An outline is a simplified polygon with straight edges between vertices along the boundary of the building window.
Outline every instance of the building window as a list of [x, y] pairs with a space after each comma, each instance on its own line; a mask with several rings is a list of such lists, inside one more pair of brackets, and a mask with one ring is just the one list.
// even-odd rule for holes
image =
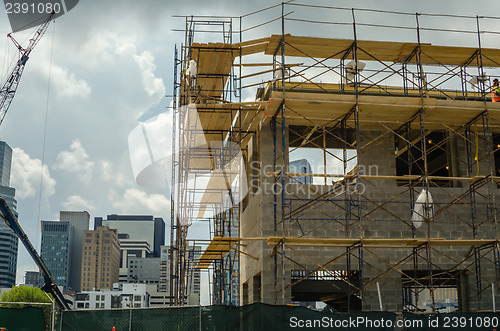
[[332, 128], [318, 129], [317, 127], [299, 126], [289, 126], [289, 132], [290, 136], [289, 141], [289, 156], [288, 173], [305, 174], [302, 176], [298, 175], [294, 176], [290, 176], [290, 184], [333, 185], [344, 178], [341, 177], [328, 177], [324, 175], [345, 175], [356, 169], [357, 163], [357, 152], [353, 147], [355, 140], [355, 132], [351, 129], [343, 130], [336, 128]]
[[[426, 156], [428, 173], [429, 176], [450, 177], [459, 177], [458, 160], [457, 142], [453, 135], [445, 131], [437, 131], [427, 132], [425, 138], [426, 154], [422, 153], [423, 147], [423, 143], [421, 139], [422, 133], [418, 130], [412, 130], [408, 131], [403, 129], [395, 138], [396, 176], [415, 175], [419, 176], [425, 173], [424, 155]], [[431, 181], [437, 185], [443, 187], [459, 187], [461, 183], [447, 180], [437, 180], [435, 179]], [[409, 180], [398, 180], [398, 185], [405, 186], [409, 184]]]

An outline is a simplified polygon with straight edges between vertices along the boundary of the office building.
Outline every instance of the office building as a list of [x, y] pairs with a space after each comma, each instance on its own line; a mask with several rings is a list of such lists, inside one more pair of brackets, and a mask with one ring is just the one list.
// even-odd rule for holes
[[77, 293], [75, 303], [76, 309], [101, 309], [124, 308], [144, 308], [149, 307], [149, 295], [147, 291], [147, 284], [126, 284], [120, 285], [116, 284], [113, 288], [108, 290], [92, 291], [86, 291]]
[[120, 251], [117, 230], [104, 226], [100, 226], [95, 230], [88, 230], [84, 231], [83, 255], [82, 266], [81, 289], [85, 291], [105, 289], [111, 289], [114, 283], [118, 283], [119, 277]]
[[[191, 305], [200, 305], [201, 273], [199, 269], [195, 268], [195, 266], [201, 255], [201, 247], [199, 246], [191, 247], [193, 246], [187, 246], [185, 254], [186, 258], [185, 262], [187, 270], [189, 270], [186, 276], [186, 304]], [[165, 293], [169, 296], [170, 290], [171, 273], [170, 270], [170, 246], [161, 246], [160, 271], [160, 280], [158, 286], [158, 292]], [[174, 260], [174, 265], [177, 263]]]
[[6, 142], [0, 141], [0, 185], [2, 186], [9, 187], [10, 185], [11, 161], [12, 163], [12, 150], [11, 148]]
[[143, 216], [117, 215], [107, 215], [107, 219], [103, 219], [102, 217], [96, 217], [94, 223], [94, 228], [101, 226], [107, 226], [113, 229], [117, 229], [119, 234], [127, 234], [129, 235], [128, 239], [135, 240], [146, 240], [148, 243], [152, 251], [152, 256], [156, 257], [160, 257], [160, 246], [165, 244], [165, 224], [162, 218], [156, 218], [152, 216]]
[[133, 257], [129, 257], [128, 262], [128, 272], [127, 283], [132, 283], [159, 284], [160, 278], [160, 258], [151, 258]]
[[[312, 174], [312, 169], [310, 164], [308, 160], [304, 159], [299, 159], [301, 160], [290, 161], [289, 165], [289, 169], [290, 173]], [[293, 183], [308, 184], [313, 184], [313, 177], [311, 176], [294, 176], [291, 178], [295, 179], [291, 182]]]
[[129, 239], [130, 235], [122, 233], [118, 235], [119, 240], [120, 244], [120, 271], [119, 282], [127, 282], [128, 276], [128, 268], [129, 264], [128, 261], [131, 257], [144, 258], [152, 256], [152, 252], [148, 241], [144, 240], [139, 240]]
[[2, 220], [0, 223], [0, 287], [5, 288], [9, 288], [15, 285], [16, 279], [17, 258], [18, 246], [18, 238], [14, 233]]
[[[18, 238], [14, 232], [2, 221], [0, 221], [0, 287], [10, 288], [15, 285], [16, 278], [18, 247]], [[12, 150], [8, 144], [0, 140], [0, 195], [6, 202], [15, 216], [18, 217], [16, 210], [17, 208], [17, 203], [15, 199], [15, 189], [10, 187], [10, 176], [11, 168]]]
[[[66, 291], [69, 287], [70, 279], [71, 243], [73, 236], [73, 229], [69, 222], [51, 221], [42, 221], [41, 250], [41, 257], [57, 285], [63, 287]], [[40, 282], [44, 282], [42, 277]]]
[[160, 269], [160, 281], [158, 287], [158, 291], [161, 292], [170, 292], [170, 246], [161, 246]]
[[81, 271], [83, 239], [83, 233], [85, 230], [89, 230], [89, 224], [90, 216], [87, 211], [60, 211], [60, 221], [69, 223], [72, 228], [72, 238], [70, 242], [71, 251], [71, 255], [69, 269], [70, 280], [69, 281], [69, 289], [75, 291], [79, 291], [80, 289], [82, 269]]
[[24, 284], [28, 286], [36, 287], [40, 287], [39, 282], [40, 277], [40, 273], [37, 271], [26, 271], [25, 273], [24, 280]]
[[147, 285], [148, 292], [149, 296], [149, 307], [152, 308], [159, 308], [166, 307], [170, 306], [171, 299], [172, 299], [169, 293], [163, 292], [158, 291], [156, 286], [154, 285]]

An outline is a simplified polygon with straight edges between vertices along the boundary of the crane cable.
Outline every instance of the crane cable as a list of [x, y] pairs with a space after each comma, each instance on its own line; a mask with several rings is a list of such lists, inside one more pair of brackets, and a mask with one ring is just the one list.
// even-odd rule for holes
[[43, 175], [45, 164], [46, 139], [47, 135], [47, 129], [49, 109], [50, 94], [51, 82], [52, 69], [53, 55], [54, 42], [55, 34], [55, 21], [53, 21], [53, 26], [51, 46], [49, 65], [48, 81], [47, 90], [45, 116], [42, 153], [40, 179], [39, 191], [38, 204], [38, 212], [36, 220], [37, 220], [37, 234], [36, 238], [35, 247], [39, 246], [38, 245], [38, 234], [39, 233], [38, 227], [40, 219], [41, 209], [42, 194], [43, 188]]
[[6, 64], [8, 55], [8, 38], [5, 38], [4, 58], [3, 59], [1, 75], [1, 76], [3, 80], [4, 75], [7, 75], [5, 74], [4, 73]]

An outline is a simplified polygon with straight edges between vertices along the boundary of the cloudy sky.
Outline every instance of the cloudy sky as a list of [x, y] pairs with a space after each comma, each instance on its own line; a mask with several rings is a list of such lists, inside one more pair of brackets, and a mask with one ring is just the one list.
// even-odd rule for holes
[[[14, 150], [11, 185], [16, 188], [20, 222], [35, 245], [39, 247], [40, 220], [58, 220], [59, 210], [87, 210], [92, 218], [112, 214], [150, 214], [164, 218], [169, 228], [170, 207], [169, 192], [164, 189], [149, 189], [136, 185], [131, 168], [127, 140], [130, 132], [142, 121], [168, 110], [171, 100], [165, 96], [172, 92], [174, 44], [183, 43], [184, 35], [171, 29], [183, 28], [184, 20], [171, 15], [216, 15], [239, 16], [275, 4], [264, 0], [250, 1], [218, 0], [210, 1], [118, 0], [98, 1], [81, 0], [78, 6], [49, 26], [47, 33], [32, 54], [16, 96], [0, 129], [0, 138], [8, 143]], [[329, 0], [314, 2], [336, 6], [381, 9], [411, 12], [444, 13], [468, 15], [494, 15], [492, 2], [483, 0], [471, 1], [429, 1], [374, 0], [342, 1]], [[16, 50], [8, 39], [4, 37], [4, 42], [0, 41], [0, 53], [2, 57], [1, 76], [3, 80], [16, 57]], [[17, 282], [23, 282], [24, 270], [34, 270], [34, 264], [20, 245]], [[280, 12], [273, 11], [250, 17], [245, 21], [247, 26], [276, 17]], [[0, 36], [10, 32], [6, 13], [0, 13]], [[248, 32], [247, 38], [268, 36], [270, 32], [262, 30]], [[441, 41], [458, 45], [464, 37], [458, 35]], [[389, 31], [377, 38], [391, 40], [399, 36]], [[444, 27], [457, 27], [455, 21], [448, 19], [440, 23]], [[332, 19], [327, 17], [304, 12], [308, 19]], [[301, 30], [302, 34], [316, 34], [316, 26]], [[14, 36], [24, 42], [28, 34], [21, 32]], [[486, 41], [491, 48], [498, 44], [498, 38]], [[394, 24], [403, 24], [406, 18], [394, 17]], [[301, 7], [290, 8], [300, 18]], [[369, 29], [364, 29], [365, 39], [371, 38]], [[349, 22], [351, 17], [340, 17], [336, 19]], [[194, 229], [202, 236], [202, 226]], [[335, 36], [333, 27], [330, 35]]]

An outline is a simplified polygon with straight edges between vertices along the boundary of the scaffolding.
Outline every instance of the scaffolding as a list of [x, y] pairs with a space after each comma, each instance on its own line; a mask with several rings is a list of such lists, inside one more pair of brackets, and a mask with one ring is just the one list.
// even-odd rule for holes
[[[175, 65], [182, 68], [174, 88], [179, 103], [174, 112], [176, 157], [173, 162], [173, 216], [171, 241], [173, 258], [171, 290], [176, 296], [175, 304], [182, 304], [189, 270], [184, 266], [188, 227], [195, 221], [208, 220], [211, 241], [205, 245], [203, 255], [193, 264], [199, 269], [211, 268], [213, 304], [243, 304], [260, 301], [279, 305], [299, 301], [322, 301], [339, 311], [383, 310], [436, 312], [443, 308], [443, 289], [454, 289], [460, 311], [492, 310], [498, 297], [500, 261], [496, 203], [500, 166], [500, 105], [490, 102], [491, 78], [500, 75], [500, 50], [488, 47], [500, 33], [483, 27], [499, 18], [393, 12], [285, 2], [241, 17], [185, 17], [185, 41]], [[298, 154], [308, 155], [322, 155], [313, 168], [291, 168], [292, 159]], [[216, 25], [223, 42], [215, 43], [195, 42], [195, 34], [212, 34]], [[377, 40], [387, 30], [405, 33], [404, 42]], [[443, 19], [460, 22], [460, 30], [432, 24]], [[468, 46], [443, 45], [443, 40], [455, 41], [458, 34]], [[387, 17], [400, 17], [404, 25], [387, 25]], [[295, 35], [295, 31], [327, 34], [316, 37]], [[242, 35], [257, 36], [263, 31], [269, 37], [245, 40]], [[254, 92], [256, 101], [242, 102]], [[197, 66], [195, 75], [189, 65], [194, 62]], [[424, 294], [428, 297], [425, 308], [422, 304]]]
[[[210, 237], [238, 237], [238, 196], [238, 192], [231, 186], [239, 170], [238, 162], [241, 152], [235, 142], [239, 142], [243, 139], [239, 125], [242, 121], [241, 116], [252, 110], [253, 104], [241, 104], [241, 98], [235, 85], [235, 72], [232, 64], [240, 51], [239, 47], [233, 45], [233, 17], [196, 17], [185, 17], [185, 40], [180, 52], [175, 52], [173, 125], [174, 129], [172, 179], [172, 215], [174, 215], [171, 230], [171, 271], [170, 290], [173, 295], [173, 305], [185, 305], [193, 269], [206, 270], [212, 263], [204, 266], [203, 259], [194, 258], [196, 254], [189, 254], [187, 247], [197, 247], [196, 243], [204, 240], [194, 241], [191, 246], [187, 237], [187, 230], [194, 220], [201, 221], [208, 221]], [[238, 287], [238, 253], [232, 249], [221, 251], [209, 245], [211, 253], [217, 256], [209, 274], [212, 278], [214, 303], [230, 305], [238, 302], [233, 290]], [[195, 42], [195, 34], [202, 33], [217, 34], [221, 42], [205, 44]], [[177, 73], [179, 65], [181, 73], [178, 78]], [[210, 122], [211, 126], [201, 125]]]

